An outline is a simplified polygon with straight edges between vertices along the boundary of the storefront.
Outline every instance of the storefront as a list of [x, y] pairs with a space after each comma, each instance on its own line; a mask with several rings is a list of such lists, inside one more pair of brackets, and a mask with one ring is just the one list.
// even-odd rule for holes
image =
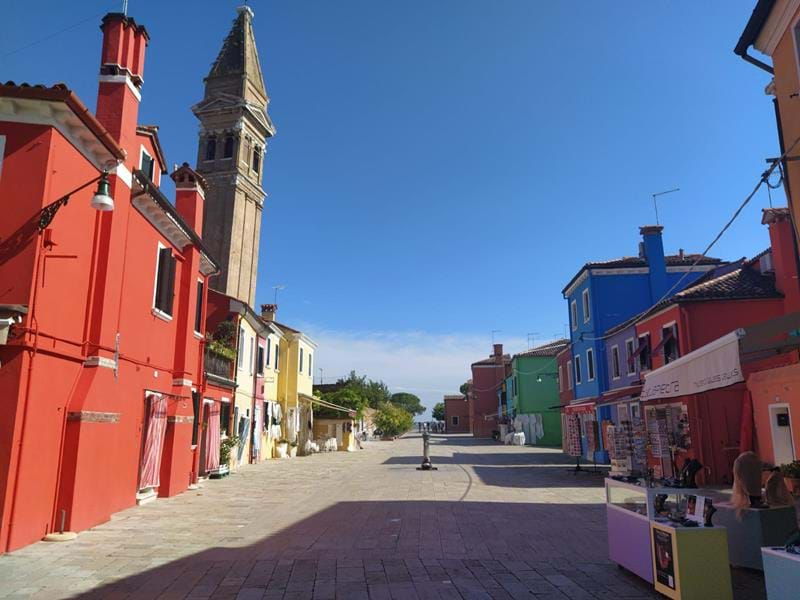
[[628, 475], [641, 476], [646, 473], [646, 457], [647, 433], [639, 396], [642, 386], [636, 385], [610, 391], [603, 394], [597, 402], [597, 413], [602, 435], [603, 446], [607, 451], [612, 473]]
[[566, 454], [591, 462], [595, 461], [595, 453], [598, 449], [599, 430], [595, 415], [595, 401], [572, 403], [563, 407], [562, 422], [562, 429], [565, 433], [565, 444], [564, 449]]

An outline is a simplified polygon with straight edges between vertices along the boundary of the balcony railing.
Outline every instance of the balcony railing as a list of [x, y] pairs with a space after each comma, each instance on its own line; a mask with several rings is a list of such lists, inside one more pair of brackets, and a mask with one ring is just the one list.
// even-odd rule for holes
[[205, 372], [208, 374], [223, 378], [230, 380], [234, 380], [234, 360], [219, 355], [206, 349], [205, 354]]

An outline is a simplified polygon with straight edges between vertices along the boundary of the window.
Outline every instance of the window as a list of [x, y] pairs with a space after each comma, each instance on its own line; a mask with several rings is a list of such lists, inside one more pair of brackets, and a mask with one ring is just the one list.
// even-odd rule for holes
[[171, 248], [165, 248], [159, 245], [156, 275], [156, 282], [154, 298], [154, 308], [165, 315], [172, 317], [174, 294], [174, 288], [176, 265], [177, 261], [172, 255]]
[[631, 375], [636, 373], [635, 350], [634, 342], [633, 338], [630, 338], [625, 341], [626, 347], [627, 375]]
[[257, 373], [262, 376], [264, 372], [265, 356], [265, 348], [259, 344], [257, 354]]
[[242, 369], [244, 365], [245, 338], [245, 332], [243, 328], [240, 328], [239, 333], [238, 356], [238, 368]]
[[260, 149], [257, 147], [253, 149], [252, 162], [252, 168], [255, 173], [260, 173], [261, 159]]
[[227, 437], [229, 433], [230, 423], [230, 402], [221, 402], [220, 407], [220, 431], [221, 435]]
[[572, 361], [570, 360], [571, 361], [567, 361], [567, 385], [569, 390], [573, 390], [573, 384], [572, 371], [573, 367], [572, 365]]
[[571, 321], [572, 330], [577, 330], [577, 304], [575, 300], [572, 300], [570, 305]]
[[589, 348], [591, 349], [587, 349], [586, 356], [587, 354], [587, 377], [588, 381], [593, 381], [595, 378], [595, 371], [594, 356], [593, 349]]
[[224, 141], [223, 154], [223, 158], [230, 158], [233, 156], [234, 140], [232, 136], [227, 136]]
[[211, 137], [207, 140], [206, 144], [205, 161], [213, 161], [216, 156], [216, 138]]
[[302, 374], [303, 371], [304, 359], [304, 353], [303, 348], [300, 348], [299, 361], [299, 370]]
[[563, 392], [563, 370], [561, 365], [559, 365], [558, 368], [558, 388], [559, 392]]
[[458, 426], [459, 424], [459, 416], [454, 415], [452, 416], [451, 417], [451, 422], [453, 426]]
[[266, 355], [265, 362], [268, 367], [271, 363], [270, 361], [271, 355], [271, 338], [267, 337], [266, 351]]
[[274, 366], [275, 370], [279, 370], [279, 355], [280, 347], [279, 342], [276, 342], [275, 347], [275, 355]]
[[649, 370], [652, 368], [650, 347], [650, 333], [639, 336], [638, 340], [639, 344], [639, 365], [641, 371]]
[[197, 282], [197, 290], [196, 309], [194, 327], [194, 331], [199, 334], [202, 332], [202, 318], [203, 298], [203, 294], [204, 286], [203, 281], [199, 280]]
[[617, 345], [613, 345], [611, 349], [611, 355], [612, 377], [614, 379], [620, 379], [620, 368], [619, 349]]
[[249, 373], [252, 375], [254, 371], [254, 366], [255, 366], [254, 362], [255, 358], [254, 352], [255, 338], [250, 336], [249, 341], [249, 358], [248, 362], [249, 368]]
[[584, 323], [588, 323], [590, 319], [590, 311], [589, 294], [589, 290], [585, 289], [582, 293], [582, 297], [583, 319]]
[[191, 445], [196, 447], [198, 439], [198, 432], [200, 421], [200, 398], [199, 394], [196, 390], [192, 390], [193, 419], [192, 426], [192, 434]]
[[312, 376], [312, 355], [310, 352], [308, 355], [308, 375], [311, 376]]
[[665, 364], [675, 361], [679, 356], [678, 336], [677, 325], [673, 323], [670, 326], [662, 328], [663, 352], [664, 360]]
[[154, 159], [148, 154], [144, 148], [141, 149], [140, 165], [140, 169], [147, 177], [150, 181], [154, 181]]
[[581, 368], [580, 359], [581, 359], [580, 355], [575, 355], [575, 381], [576, 385], [581, 384]]

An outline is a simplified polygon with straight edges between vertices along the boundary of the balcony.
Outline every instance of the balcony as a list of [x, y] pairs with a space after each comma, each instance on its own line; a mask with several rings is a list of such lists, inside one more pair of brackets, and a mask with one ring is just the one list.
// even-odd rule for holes
[[230, 382], [235, 381], [234, 366], [234, 360], [220, 355], [206, 348], [204, 355], [204, 369], [207, 375]]

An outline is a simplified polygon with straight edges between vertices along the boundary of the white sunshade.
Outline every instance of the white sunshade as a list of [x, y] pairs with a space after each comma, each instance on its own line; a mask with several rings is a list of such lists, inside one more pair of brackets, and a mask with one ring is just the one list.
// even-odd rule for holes
[[741, 370], [739, 340], [746, 333], [740, 328], [700, 348], [647, 374], [641, 394], [642, 401], [677, 397], [725, 387], [744, 380]]

